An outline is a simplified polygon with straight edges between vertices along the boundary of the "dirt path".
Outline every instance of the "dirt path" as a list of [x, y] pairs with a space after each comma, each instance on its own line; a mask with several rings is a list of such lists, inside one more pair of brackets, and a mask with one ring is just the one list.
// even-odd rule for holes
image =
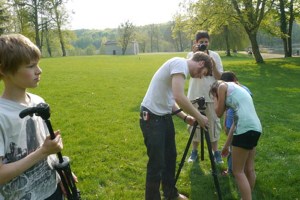
[[[261, 53], [261, 54], [264, 60], [265, 59], [280, 58], [284, 58], [284, 54], [280, 54], [270, 53]], [[294, 55], [291, 57], [300, 57], [300, 56]], [[245, 52], [240, 52], [246, 54], [247, 54], [246, 50]]]
[[264, 59], [277, 58], [284, 58], [284, 55], [283, 54], [279, 54], [265, 53], [261, 53], [261, 54]]

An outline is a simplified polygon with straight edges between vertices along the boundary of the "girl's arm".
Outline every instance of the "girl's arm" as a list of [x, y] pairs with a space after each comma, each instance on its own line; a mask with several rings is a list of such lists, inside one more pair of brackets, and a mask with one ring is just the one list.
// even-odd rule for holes
[[225, 131], [226, 135], [228, 135], [228, 130], [227, 132], [226, 128], [227, 130], [226, 125], [227, 111], [226, 109], [224, 113], [223, 123], [223, 127]]
[[221, 83], [218, 88], [217, 93], [217, 94], [214, 98], [214, 103], [215, 111], [218, 117], [221, 118], [223, 114], [224, 113], [226, 108], [225, 103], [226, 98], [227, 88], [228, 87], [226, 83]]
[[233, 133], [235, 129], [235, 127], [234, 122], [231, 126], [231, 128], [230, 128], [226, 142], [224, 145], [224, 146], [221, 153], [223, 157], [227, 156], [229, 152], [229, 146], [231, 145], [233, 136]]

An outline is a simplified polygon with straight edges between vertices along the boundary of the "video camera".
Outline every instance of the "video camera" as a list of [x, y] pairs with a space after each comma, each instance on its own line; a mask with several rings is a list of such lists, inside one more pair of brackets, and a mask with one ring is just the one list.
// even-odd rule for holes
[[206, 109], [205, 98], [203, 97], [200, 97], [196, 98], [197, 99], [191, 101], [192, 105], [193, 104], [197, 103], [198, 105], [198, 109], [201, 110], [205, 110]]
[[200, 44], [197, 46], [199, 51], [203, 51], [202, 52], [206, 50], [206, 45], [202, 43], [203, 44]]

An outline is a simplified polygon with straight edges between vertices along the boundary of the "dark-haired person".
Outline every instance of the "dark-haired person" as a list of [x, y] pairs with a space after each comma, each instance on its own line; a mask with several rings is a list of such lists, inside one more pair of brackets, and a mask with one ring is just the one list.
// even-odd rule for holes
[[[198, 31], [195, 37], [195, 42], [193, 46], [193, 51], [188, 53], [187, 58], [192, 57], [195, 52], [202, 51], [209, 55], [216, 63], [212, 69], [212, 73], [208, 76], [206, 76], [200, 79], [191, 78], [189, 82], [188, 94], [187, 95], [190, 100], [193, 100], [199, 97], [204, 97], [206, 101], [206, 107], [205, 114], [209, 121], [209, 127], [208, 132], [209, 132], [212, 149], [215, 158], [215, 162], [219, 164], [223, 163], [223, 161], [219, 150], [218, 149], [218, 142], [220, 138], [221, 129], [221, 125], [220, 120], [216, 115], [213, 105], [213, 101], [209, 95], [209, 91], [210, 87], [216, 80], [220, 79], [221, 74], [223, 71], [223, 67], [221, 59], [218, 53], [209, 49], [210, 37], [207, 31]], [[200, 129], [196, 129], [193, 140], [192, 145], [192, 151], [190, 156], [188, 160], [190, 162], [194, 162], [198, 157], [198, 148], [200, 141]], [[191, 134], [192, 126], [188, 126], [188, 130]]]
[[175, 140], [175, 131], [171, 113], [181, 108], [183, 111], [176, 114], [185, 122], [192, 125], [196, 120], [204, 129], [208, 124], [207, 118], [199, 113], [186, 96], [184, 90], [185, 84], [185, 80], [190, 76], [194, 78], [201, 78], [211, 73], [212, 66], [214, 65], [214, 61], [205, 53], [200, 52], [194, 54], [192, 58], [188, 59], [176, 57], [168, 60], [157, 70], [152, 79], [143, 100], [141, 104], [140, 121], [140, 127], [142, 131], [144, 139], [144, 143], [147, 149], [148, 160], [146, 178], [146, 183], [145, 200], [160, 200], [160, 184], [162, 184], [163, 194], [165, 198], [178, 199], [188, 199], [184, 195], [179, 194], [175, 186], [175, 180], [176, 158], [177, 154]]

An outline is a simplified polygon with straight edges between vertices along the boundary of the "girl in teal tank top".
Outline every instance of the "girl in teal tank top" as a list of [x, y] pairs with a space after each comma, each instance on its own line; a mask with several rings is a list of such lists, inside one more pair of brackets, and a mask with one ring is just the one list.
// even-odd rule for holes
[[238, 185], [242, 200], [252, 200], [252, 195], [251, 193], [254, 188], [256, 177], [254, 166], [254, 159], [256, 150], [256, 146], [262, 131], [261, 124], [256, 112], [251, 95], [244, 89], [235, 83], [233, 82], [226, 82], [218, 80], [211, 86], [210, 93], [214, 99], [214, 105], [217, 116], [221, 117], [227, 108], [233, 109], [234, 113], [234, 126], [230, 127], [234, 130], [228, 132], [232, 133], [228, 137], [222, 151], [222, 155], [225, 156], [229, 153], [229, 146], [232, 145], [232, 164], [234, 177]]

